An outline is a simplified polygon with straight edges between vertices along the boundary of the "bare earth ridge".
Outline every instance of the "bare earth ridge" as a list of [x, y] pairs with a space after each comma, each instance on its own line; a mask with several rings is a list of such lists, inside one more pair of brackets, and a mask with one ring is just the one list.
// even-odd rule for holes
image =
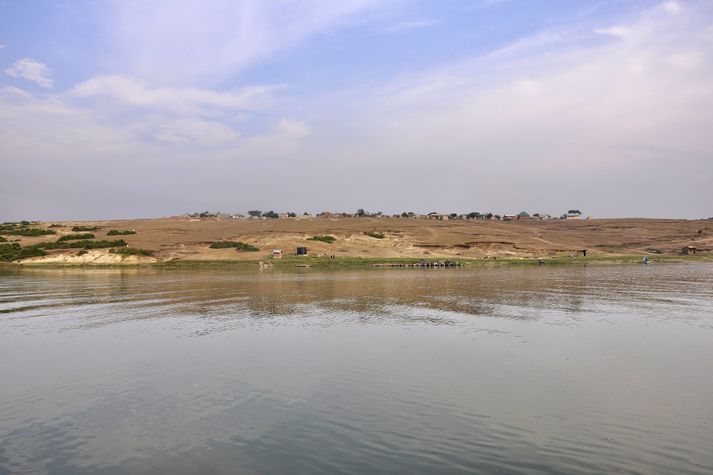
[[[125, 264], [176, 261], [214, 261], [257, 260], [266, 259], [273, 249], [281, 249], [285, 255], [294, 254], [298, 246], [307, 246], [311, 255], [334, 255], [338, 257], [389, 258], [521, 258], [571, 256], [586, 248], [589, 255], [610, 256], [638, 254], [679, 255], [684, 246], [693, 246], [704, 252], [713, 248], [713, 220], [628, 219], [476, 221], [465, 220], [433, 221], [421, 219], [371, 218], [253, 219], [171, 217], [173, 218], [80, 222], [63, 222], [56, 229], [58, 236], [18, 238], [23, 246], [57, 239], [60, 235], [71, 234], [71, 226], [100, 226], [100, 230], [94, 233], [97, 239], [113, 239], [105, 234], [111, 229], [136, 230], [136, 235], [118, 236], [134, 247], [153, 251], [153, 257], [139, 256], [120, 257], [105, 250], [94, 250], [78, 256], [76, 250], [51, 250], [48, 256], [25, 260], [29, 263], [66, 263]], [[259, 252], [240, 252], [233, 249], [210, 249], [209, 244], [220, 240], [242, 241], [260, 248]], [[331, 235], [337, 239], [332, 244], [306, 240], [314, 235]], [[365, 233], [374, 231], [384, 233], [384, 239], [372, 238]]]

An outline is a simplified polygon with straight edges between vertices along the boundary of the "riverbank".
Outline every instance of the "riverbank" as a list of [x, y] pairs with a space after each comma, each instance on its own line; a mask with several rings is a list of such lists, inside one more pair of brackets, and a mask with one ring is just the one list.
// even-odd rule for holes
[[[172, 218], [115, 221], [18, 223], [6, 226], [0, 237], [7, 252], [4, 260], [18, 262], [23, 265], [80, 266], [154, 265], [163, 266], [259, 265], [290, 266], [306, 263], [318, 267], [367, 267], [377, 263], [388, 264], [443, 261], [467, 262], [471, 264], [510, 263], [520, 265], [542, 261], [559, 264], [586, 262], [639, 262], [646, 254], [653, 259], [704, 259], [713, 253], [713, 220], [612, 219], [564, 220], [526, 220], [504, 221], [470, 220], [433, 221], [424, 219], [399, 218], [236, 219], [219, 217], [204, 219], [176, 217]], [[298, 248], [306, 249], [308, 256], [296, 256]]]
[[[29, 268], [153, 268], [178, 269], [229, 268], [270, 270], [301, 269], [359, 269], [406, 268], [446, 268], [444, 259], [387, 258], [331, 257], [304, 256], [304, 257], [290, 256], [282, 259], [264, 260], [177, 260], [164, 262], [132, 260], [108, 262], [102, 261], [92, 263], [27, 261], [16, 263], [0, 263], [0, 268], [12, 268], [16, 269]], [[606, 265], [643, 264], [643, 258], [639, 255], [602, 256], [584, 257], [464, 259], [449, 260], [448, 268], [471, 267], [530, 266]], [[687, 256], [655, 256], [650, 259], [650, 264], [667, 263], [676, 263], [713, 262], [713, 255], [699, 255]]]

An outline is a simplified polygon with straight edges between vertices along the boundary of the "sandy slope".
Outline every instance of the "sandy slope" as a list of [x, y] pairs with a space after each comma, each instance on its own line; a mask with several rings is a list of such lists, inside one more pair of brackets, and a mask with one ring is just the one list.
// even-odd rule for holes
[[[207, 260], [264, 259], [272, 249], [281, 249], [286, 253], [294, 253], [297, 246], [307, 246], [312, 254], [373, 257], [537, 257], [571, 255], [582, 249], [588, 249], [588, 253], [611, 255], [644, 253], [676, 254], [683, 246], [692, 245], [700, 249], [713, 249], [713, 220], [680, 220], [634, 219], [523, 221], [432, 221], [420, 219], [373, 218], [240, 220], [231, 218], [195, 219], [176, 217], [158, 219], [59, 223], [65, 226], [56, 230], [61, 234], [70, 233], [73, 225], [97, 225], [103, 228], [94, 233], [98, 239], [125, 239], [131, 246], [152, 250], [157, 260]], [[52, 255], [32, 261], [100, 264], [150, 262], [155, 259], [135, 256], [122, 258], [102, 250], [98, 250], [76, 257], [76, 251], [50, 251]], [[216, 240], [232, 240], [248, 242], [260, 248], [260, 252], [246, 253], [228, 249], [209, 249], [207, 245]], [[330, 244], [305, 240], [311, 235], [330, 234], [338, 239]], [[138, 234], [126, 236], [105, 236], [109, 229], [135, 229]], [[23, 245], [57, 239], [51, 237], [21, 238]], [[376, 239], [365, 235], [370, 231], [379, 231], [387, 236], [383, 239]]]

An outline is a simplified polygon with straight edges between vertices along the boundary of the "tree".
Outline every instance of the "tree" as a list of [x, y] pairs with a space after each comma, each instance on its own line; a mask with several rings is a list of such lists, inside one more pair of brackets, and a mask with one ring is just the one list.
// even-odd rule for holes
[[279, 215], [275, 212], [271, 210], [270, 211], [263, 213], [262, 216], [272, 219], [275, 219], [279, 217]]
[[289, 212], [287, 213], [288, 217], [293, 218], [297, 216], [296, 213], [292, 212]]
[[356, 216], [361, 217], [363, 217], [367, 215], [367, 212], [363, 209], [361, 208], [357, 210], [356, 215]]
[[456, 213], [452, 213], [448, 216], [452, 219], [453, 219], [457, 218], [458, 214]]
[[262, 212], [259, 210], [251, 210], [247, 213], [252, 217], [258, 217], [262, 215]]

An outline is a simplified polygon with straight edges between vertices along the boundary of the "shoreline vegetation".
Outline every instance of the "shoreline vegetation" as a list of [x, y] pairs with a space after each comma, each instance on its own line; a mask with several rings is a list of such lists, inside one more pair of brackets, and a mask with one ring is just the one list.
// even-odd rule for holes
[[[469, 259], [449, 260], [450, 265], [446, 266], [443, 259], [384, 258], [336, 257], [335, 258], [307, 256], [303, 257], [298, 256], [269, 261], [265, 259], [205, 260], [142, 261], [103, 263], [44, 262], [0, 262], [0, 268], [86, 268], [129, 267], [180, 269], [221, 267], [234, 268], [286, 269], [295, 268], [338, 269], [429, 268], [495, 267], [504, 266], [517, 266], [572, 265], [643, 264], [643, 257], [639, 255], [621, 255], [615, 256], [569, 257], [535, 258]], [[709, 262], [713, 263], [713, 255], [701, 255], [690, 256], [656, 256], [650, 260], [650, 264]], [[140, 249], [120, 248], [109, 250], [111, 254], [128, 255], [151, 256], [150, 251]]]
[[361, 217], [241, 219], [212, 216], [198, 218], [191, 216], [150, 219], [81, 222], [52, 222], [24, 221], [0, 224], [0, 264], [4, 266], [67, 267], [145, 266], [166, 268], [183, 267], [240, 266], [283, 269], [292, 267], [339, 268], [457, 267], [462, 266], [597, 264], [642, 263], [645, 255], [655, 262], [713, 262], [713, 220], [645, 219], [641, 218], [554, 220], [519, 219], [510, 221], [471, 219], [429, 219], [406, 217]]

